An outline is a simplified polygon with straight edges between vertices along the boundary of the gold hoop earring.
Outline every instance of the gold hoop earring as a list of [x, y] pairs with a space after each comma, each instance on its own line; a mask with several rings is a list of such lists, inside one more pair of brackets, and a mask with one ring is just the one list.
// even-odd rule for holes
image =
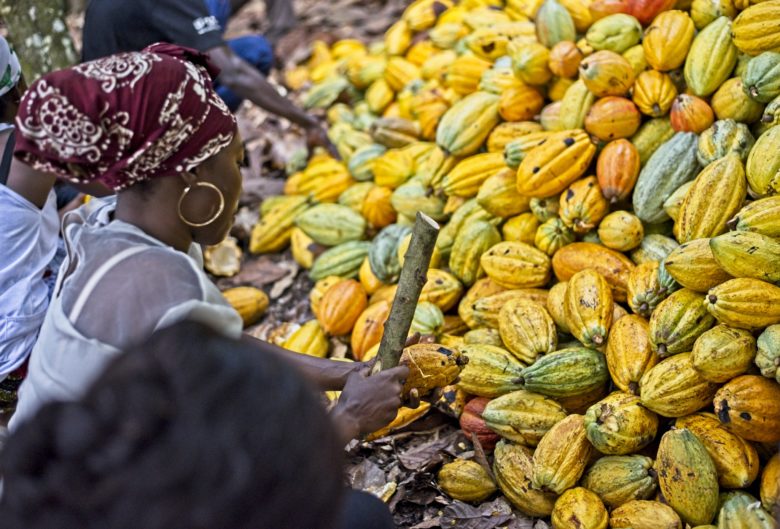
[[[180, 197], [177, 205], [178, 215], [181, 221], [189, 226], [194, 228], [207, 226], [212, 223], [221, 215], [224, 210], [225, 204], [224, 195], [216, 185], [208, 182], [196, 182], [195, 184], [189, 185], [185, 188]], [[200, 223], [192, 222], [185, 218], [182, 212], [182, 202], [187, 195], [194, 187], [205, 187], [211, 189], [217, 193], [219, 197], [219, 205], [216, 213], [206, 221]]]

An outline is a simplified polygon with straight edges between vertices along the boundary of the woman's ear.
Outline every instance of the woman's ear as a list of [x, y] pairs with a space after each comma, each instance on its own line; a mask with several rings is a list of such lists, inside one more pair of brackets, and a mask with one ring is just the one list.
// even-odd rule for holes
[[185, 182], [185, 186], [191, 186], [198, 182], [198, 178], [196, 174], [192, 171], [185, 171], [181, 173], [182, 180]]

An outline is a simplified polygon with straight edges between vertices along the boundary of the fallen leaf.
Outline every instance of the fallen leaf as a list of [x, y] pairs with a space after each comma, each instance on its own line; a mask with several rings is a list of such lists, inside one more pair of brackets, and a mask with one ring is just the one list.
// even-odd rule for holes
[[459, 431], [451, 432], [440, 438], [429, 441], [419, 446], [398, 454], [398, 458], [402, 465], [410, 470], [421, 470], [437, 464], [442, 461], [442, 451], [449, 447], [462, 435]]
[[276, 282], [285, 277], [289, 274], [289, 268], [284, 266], [280, 263], [274, 262], [270, 256], [262, 256], [255, 259], [247, 259], [242, 265], [240, 272], [235, 276], [231, 278], [227, 278], [219, 281], [219, 286], [228, 285], [234, 286], [241, 285], [249, 285], [257, 287], [261, 287]]
[[385, 486], [387, 482], [385, 472], [375, 463], [369, 459], [365, 459], [359, 464], [354, 466], [348, 470], [348, 475], [352, 488], [359, 490], [366, 490], [370, 488], [381, 488]]
[[441, 523], [442, 527], [457, 527], [461, 529], [494, 529], [512, 520], [513, 516], [512, 509], [504, 498], [499, 498], [491, 502], [482, 504], [475, 507], [459, 501], [455, 501], [450, 505], [445, 508], [441, 517]]
[[279, 266], [287, 271], [284, 276], [276, 281], [272, 287], [269, 293], [270, 298], [273, 299], [279, 298], [293, 283], [301, 267], [295, 261], [283, 261], [278, 263]]

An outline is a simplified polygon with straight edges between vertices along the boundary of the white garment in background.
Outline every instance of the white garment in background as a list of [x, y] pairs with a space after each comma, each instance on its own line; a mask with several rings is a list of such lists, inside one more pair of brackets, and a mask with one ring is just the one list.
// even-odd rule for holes
[[4, 185], [0, 185], [0, 271], [0, 381], [16, 369], [25, 361], [33, 347], [48, 306], [48, 288], [43, 279], [44, 272], [56, 253], [59, 228], [59, 220], [56, 207], [56, 197], [53, 191], [49, 193], [44, 207], [40, 209], [26, 199]]
[[169, 247], [131, 224], [115, 220], [104, 226], [91, 225], [83, 215], [83, 207], [67, 214], [63, 222], [63, 234], [69, 254], [62, 266], [50, 307], [30, 359], [28, 374], [20, 389], [17, 409], [9, 424], [12, 430], [29, 418], [45, 403], [55, 400], [73, 400], [79, 398], [112, 358], [120, 352], [148, 338], [154, 331], [184, 320], [194, 320], [210, 325], [230, 338], [240, 338], [242, 331], [242, 320], [203, 271], [200, 246], [192, 244], [189, 255]]

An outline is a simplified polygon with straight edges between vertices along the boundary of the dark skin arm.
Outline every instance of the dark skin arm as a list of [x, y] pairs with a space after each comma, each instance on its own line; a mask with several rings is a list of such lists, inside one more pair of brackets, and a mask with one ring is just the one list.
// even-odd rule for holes
[[283, 117], [303, 128], [306, 132], [307, 144], [311, 148], [319, 146], [324, 147], [330, 151], [332, 155], [337, 156], [337, 151], [329, 140], [325, 131], [315, 119], [300, 109], [287, 99], [279, 94], [275, 87], [269, 83], [258, 70], [235, 54], [228, 46], [224, 45], [207, 51], [208, 55], [221, 72], [218, 78], [219, 82], [229, 88], [241, 97], [273, 113]]

